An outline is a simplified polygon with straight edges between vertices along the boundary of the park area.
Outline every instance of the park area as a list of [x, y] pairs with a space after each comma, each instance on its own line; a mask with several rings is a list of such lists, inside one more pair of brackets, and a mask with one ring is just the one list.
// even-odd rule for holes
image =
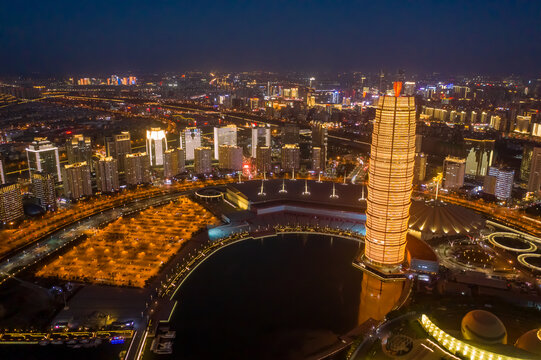
[[144, 287], [147, 280], [156, 275], [164, 264], [181, 249], [184, 243], [190, 239], [192, 235], [209, 224], [215, 224], [219, 220], [201, 206], [186, 197], [182, 197], [178, 200], [157, 208], [149, 208], [132, 217], [117, 219], [102, 229], [91, 231], [85, 240], [51, 262], [41, 268], [36, 275], [42, 277], [58, 278], [64, 280], [124, 286]]

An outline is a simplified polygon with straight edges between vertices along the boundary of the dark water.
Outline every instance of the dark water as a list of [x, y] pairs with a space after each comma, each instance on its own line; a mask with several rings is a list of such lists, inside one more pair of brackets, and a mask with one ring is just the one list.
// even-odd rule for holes
[[172, 320], [171, 329], [177, 331], [173, 355], [169, 359], [284, 359], [301, 358], [309, 354], [313, 354], [338, 341], [337, 336], [344, 334], [356, 326], [360, 296], [362, 273], [351, 265], [359, 244], [349, 240], [311, 235], [288, 235], [283, 237], [244, 241], [227, 247], [201, 265], [184, 284], [177, 296], [179, 302]]

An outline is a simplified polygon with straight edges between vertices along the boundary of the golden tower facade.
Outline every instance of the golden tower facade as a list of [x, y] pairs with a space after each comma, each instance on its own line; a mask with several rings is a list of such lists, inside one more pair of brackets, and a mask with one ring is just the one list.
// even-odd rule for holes
[[414, 169], [415, 155], [415, 101], [413, 96], [398, 96], [400, 91], [399, 86], [395, 88], [395, 96], [381, 96], [378, 102], [372, 138], [369, 172], [367, 206], [365, 258], [370, 263], [380, 266], [391, 266], [398, 265], [404, 261]]

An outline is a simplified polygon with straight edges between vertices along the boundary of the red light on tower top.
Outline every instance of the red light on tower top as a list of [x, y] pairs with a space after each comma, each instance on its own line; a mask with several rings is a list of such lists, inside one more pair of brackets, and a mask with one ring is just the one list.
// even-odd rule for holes
[[393, 85], [395, 96], [395, 97], [399, 97], [402, 87], [402, 82], [398, 81], [396, 83], [395, 81]]

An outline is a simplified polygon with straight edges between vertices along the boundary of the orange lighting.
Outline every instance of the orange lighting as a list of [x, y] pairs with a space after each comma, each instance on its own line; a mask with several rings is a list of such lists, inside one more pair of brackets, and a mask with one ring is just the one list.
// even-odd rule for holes
[[366, 237], [365, 257], [371, 262], [377, 265], [397, 265], [404, 261], [412, 188], [415, 151], [415, 104], [414, 97], [383, 96], [379, 99], [373, 131], [369, 169], [367, 206]]

